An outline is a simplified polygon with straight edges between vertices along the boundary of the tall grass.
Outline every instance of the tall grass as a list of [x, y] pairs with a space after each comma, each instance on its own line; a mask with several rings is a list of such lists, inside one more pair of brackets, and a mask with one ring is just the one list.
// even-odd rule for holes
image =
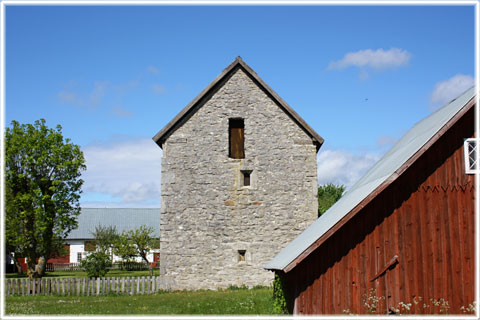
[[5, 296], [5, 315], [133, 315], [172, 315], [176, 314], [191, 315], [252, 315], [256, 314], [265, 315], [272, 314], [273, 309], [272, 288], [256, 288], [250, 289], [238, 288], [234, 290], [206, 291], [188, 291], [164, 292], [151, 295], [139, 295], [131, 296], [117, 295], [77, 297], [73, 296]]

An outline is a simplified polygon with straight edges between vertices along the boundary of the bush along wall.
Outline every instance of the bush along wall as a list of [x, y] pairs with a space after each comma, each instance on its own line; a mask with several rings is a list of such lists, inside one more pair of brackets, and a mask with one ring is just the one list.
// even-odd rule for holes
[[288, 303], [288, 298], [286, 289], [285, 278], [285, 274], [282, 272], [275, 272], [275, 275], [273, 285], [273, 312], [276, 314], [290, 314]]

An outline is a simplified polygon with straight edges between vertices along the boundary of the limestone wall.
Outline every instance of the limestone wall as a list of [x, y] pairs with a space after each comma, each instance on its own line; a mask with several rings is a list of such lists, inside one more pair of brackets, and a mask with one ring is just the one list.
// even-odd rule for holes
[[[317, 197], [316, 149], [310, 137], [239, 68], [235, 73], [193, 116], [176, 130], [163, 144], [162, 179], [160, 270], [165, 282], [172, 289], [222, 288], [231, 285], [270, 285], [274, 273], [264, 270], [263, 266], [310, 224], [317, 218]], [[232, 159], [228, 157], [229, 139], [228, 134], [229, 118], [243, 118], [245, 126], [245, 159]], [[241, 170], [251, 170], [251, 187], [242, 187]], [[245, 262], [239, 254], [239, 250], [245, 250]]]

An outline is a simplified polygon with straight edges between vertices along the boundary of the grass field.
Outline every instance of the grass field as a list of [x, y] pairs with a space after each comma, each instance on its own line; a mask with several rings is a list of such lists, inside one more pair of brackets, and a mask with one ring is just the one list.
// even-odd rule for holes
[[[114, 269], [116, 270], [110, 270], [106, 275], [106, 277], [134, 277], [149, 276], [150, 274], [148, 270], [134, 271], [129, 271]], [[79, 278], [87, 277], [86, 271], [54, 271], [52, 272], [46, 272], [45, 278], [65, 278], [74, 277], [74, 278], [81, 277]], [[26, 274], [20, 275], [15, 273], [11, 274], [6, 274], [5, 277], [7, 279], [24, 278], [28, 278]], [[155, 267], [154, 272], [154, 276], [159, 276], [159, 269]]]
[[267, 315], [272, 314], [273, 296], [272, 288], [255, 288], [251, 289], [225, 290], [221, 291], [191, 291], [165, 292], [149, 295], [143, 295], [128, 296], [122, 295], [92, 296], [10, 296], [5, 297], [5, 315], [142, 315], [171, 315], [175, 314], [192, 315]]

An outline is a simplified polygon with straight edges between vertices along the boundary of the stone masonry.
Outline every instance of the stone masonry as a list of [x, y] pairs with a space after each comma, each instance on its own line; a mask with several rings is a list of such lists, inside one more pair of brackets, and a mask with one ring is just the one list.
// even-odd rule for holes
[[[163, 149], [162, 170], [162, 192], [160, 232], [160, 273], [163, 277], [165, 289], [212, 289], [223, 288], [233, 285], [241, 286], [270, 285], [275, 274], [263, 269], [264, 265], [317, 218], [317, 178], [316, 157], [317, 147], [306, 130], [291, 118], [252, 77], [248, 70], [239, 65], [217, 83], [213, 92], [199, 100], [198, 104], [189, 111], [188, 118], [178, 121], [161, 144]], [[233, 118], [244, 118], [245, 159], [229, 159], [229, 120]], [[251, 185], [247, 187], [242, 186], [242, 169], [251, 171]]]

